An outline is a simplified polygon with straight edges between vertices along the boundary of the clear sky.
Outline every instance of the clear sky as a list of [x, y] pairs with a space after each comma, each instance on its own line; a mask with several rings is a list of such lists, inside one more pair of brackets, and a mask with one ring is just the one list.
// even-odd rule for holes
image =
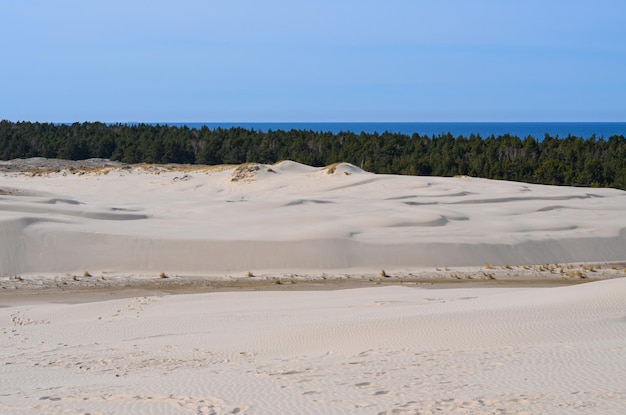
[[0, 0], [0, 119], [61, 122], [88, 121], [122, 122], [397, 121], [626, 121], [626, 1], [622, 0], [247, 0], [19, 0]]

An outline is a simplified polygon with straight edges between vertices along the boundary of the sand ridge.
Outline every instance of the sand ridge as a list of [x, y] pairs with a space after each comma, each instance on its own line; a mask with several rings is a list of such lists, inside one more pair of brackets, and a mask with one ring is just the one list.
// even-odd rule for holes
[[38, 174], [8, 171], [0, 175], [0, 243], [8, 248], [0, 252], [0, 277], [47, 272], [130, 272], [211, 274], [346, 270], [388, 270], [394, 272], [436, 267], [542, 264], [560, 262], [594, 262], [623, 261], [626, 256], [626, 222], [623, 215], [626, 192], [618, 190], [544, 186], [461, 177], [450, 178], [374, 175], [344, 162], [327, 168], [314, 168], [286, 160], [273, 166], [254, 164], [238, 166], [109, 166], [93, 169], [66, 169]]

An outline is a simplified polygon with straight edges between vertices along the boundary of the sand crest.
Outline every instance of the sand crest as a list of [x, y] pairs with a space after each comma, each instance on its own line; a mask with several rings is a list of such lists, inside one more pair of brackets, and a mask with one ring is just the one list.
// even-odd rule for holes
[[623, 261], [626, 257], [626, 192], [618, 190], [544, 186], [461, 177], [449, 178], [374, 175], [346, 163], [317, 169], [286, 160], [273, 166], [254, 164], [218, 167], [186, 166], [122, 166], [31, 172], [4, 172], [0, 177], [0, 277], [39, 273], [91, 273], [112, 272], [220, 275], [273, 272], [351, 273], [376, 272], [382, 269], [395, 273], [424, 268], [557, 263]]

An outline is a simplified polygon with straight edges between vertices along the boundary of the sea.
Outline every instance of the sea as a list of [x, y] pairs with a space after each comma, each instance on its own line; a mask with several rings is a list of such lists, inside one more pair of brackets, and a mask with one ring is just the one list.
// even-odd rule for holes
[[570, 136], [585, 138], [607, 139], [612, 136], [626, 136], [626, 122], [202, 122], [180, 123], [172, 122], [170, 123], [158, 123], [159, 125], [182, 126], [199, 129], [205, 126], [210, 129], [239, 127], [263, 132], [281, 130], [288, 131], [293, 129], [320, 132], [329, 132], [335, 134], [342, 132], [351, 132], [357, 134], [363, 132], [372, 134], [386, 132], [410, 135], [416, 133], [422, 136], [435, 136], [449, 133], [456, 137], [461, 136], [479, 135], [483, 138], [508, 134], [522, 138], [530, 136], [540, 141], [547, 135], [556, 138], [564, 138]]

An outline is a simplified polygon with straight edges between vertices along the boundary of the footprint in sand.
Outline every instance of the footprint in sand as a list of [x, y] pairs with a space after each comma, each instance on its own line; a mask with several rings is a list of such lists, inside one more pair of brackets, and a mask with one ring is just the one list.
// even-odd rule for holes
[[[150, 407], [155, 408], [160, 405], [164, 404], [170, 407], [172, 411], [171, 413], [202, 415], [243, 414], [250, 408], [245, 405], [228, 405], [221, 399], [214, 397], [206, 398], [175, 395], [120, 395], [90, 396], [67, 396], [63, 397], [55, 396], [42, 396], [38, 400], [48, 402], [47, 409], [54, 409], [63, 408], [63, 413], [85, 413], [82, 408], [88, 407], [88, 402], [109, 402], [115, 405], [122, 403], [132, 403], [134, 407], [140, 408], [144, 407], [150, 413]], [[81, 411], [71, 407], [75, 403], [81, 406]]]

